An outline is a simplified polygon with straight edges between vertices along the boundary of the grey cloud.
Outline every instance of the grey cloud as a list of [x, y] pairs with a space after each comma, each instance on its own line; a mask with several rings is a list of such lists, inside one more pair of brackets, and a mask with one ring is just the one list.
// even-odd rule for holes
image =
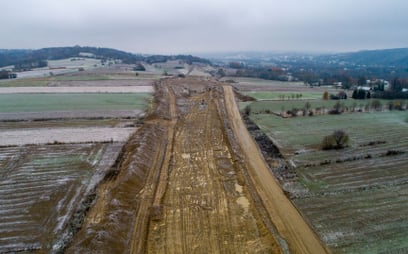
[[57, 0], [16, 0], [3, 3], [0, 19], [1, 24], [6, 24], [0, 43], [0, 48], [33, 48], [79, 44], [80, 45], [105, 46], [136, 52], [149, 53], [182, 53], [206, 51], [235, 51], [242, 50], [263, 51], [267, 50], [328, 51], [338, 51], [377, 48], [407, 47], [408, 33], [406, 26], [408, 17], [404, 12], [408, 6], [406, 0], [342, 0], [289, 0], [285, 1], [269, 0], [238, 1], [226, 0], [189, 1], [185, 0]]

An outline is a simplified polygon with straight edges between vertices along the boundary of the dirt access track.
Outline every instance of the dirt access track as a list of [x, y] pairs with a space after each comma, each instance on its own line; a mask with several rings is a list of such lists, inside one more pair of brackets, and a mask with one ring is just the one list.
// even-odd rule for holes
[[157, 82], [155, 86], [155, 107], [145, 121], [144, 125], [128, 141], [116, 173], [99, 186], [96, 200], [79, 232], [75, 234], [74, 240], [66, 250], [67, 253], [309, 253], [315, 254], [328, 252], [292, 204], [286, 197], [270, 172], [241, 119], [235, 101], [234, 93], [231, 87], [210, 79], [188, 77], [167, 79]]

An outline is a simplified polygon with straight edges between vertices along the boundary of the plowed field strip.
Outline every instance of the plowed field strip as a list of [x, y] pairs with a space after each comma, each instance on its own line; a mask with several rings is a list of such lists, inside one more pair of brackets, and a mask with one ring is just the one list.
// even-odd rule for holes
[[315, 254], [328, 252], [322, 245], [316, 235], [307, 224], [293, 205], [284, 194], [276, 181], [270, 173], [265, 162], [261, 156], [259, 151], [255, 143], [251, 137], [242, 120], [235, 102], [233, 91], [231, 86], [224, 86], [225, 100], [228, 114], [232, 127], [234, 133], [244, 152], [250, 175], [256, 185], [257, 190], [279, 233], [284, 237], [288, 244], [291, 251], [295, 253], [308, 253]]
[[29, 251], [40, 249], [44, 253], [49, 252], [59, 235], [67, 224], [67, 221], [81, 198], [81, 194], [86, 188], [92, 173], [93, 166], [86, 161], [89, 153], [105, 149], [105, 145], [74, 145], [56, 146], [35, 146], [15, 148], [1, 148], [0, 153], [5, 156], [0, 157], [0, 163], [8, 161], [7, 156], [20, 155], [10, 160], [19, 160], [18, 163], [5, 163], [0, 169], [0, 253], [7, 252]]

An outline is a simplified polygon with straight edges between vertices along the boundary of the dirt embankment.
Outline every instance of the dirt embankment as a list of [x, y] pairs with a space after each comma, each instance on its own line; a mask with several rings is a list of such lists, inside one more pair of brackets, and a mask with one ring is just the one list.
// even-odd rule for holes
[[128, 142], [116, 175], [106, 181], [98, 190], [98, 197], [84, 224], [67, 253], [281, 253], [290, 251], [294, 253], [325, 253], [324, 248], [279, 187], [265, 165], [256, 147], [245, 128], [236, 107], [232, 90], [212, 80], [188, 77], [162, 80], [156, 84], [155, 109], [145, 120], [145, 124]]
[[231, 86], [223, 86], [224, 90], [227, 110], [232, 129], [243, 151], [248, 172], [265, 207], [278, 231], [288, 244], [290, 251], [296, 253], [327, 253], [328, 251], [322, 244], [316, 235], [311, 229], [294, 206], [285, 195], [276, 180], [271, 174], [254, 141], [251, 137], [242, 120], [235, 102], [233, 90]]
[[[167, 120], [161, 119], [159, 115], [167, 115], [165, 106], [163, 106], [155, 110], [156, 116], [148, 118], [145, 123], [130, 139], [125, 146], [123, 155], [117, 169], [111, 175], [98, 189], [96, 202], [90, 211], [81, 229], [76, 235], [73, 242], [66, 252], [71, 253], [126, 253], [130, 251], [131, 239], [136, 236], [142, 249], [133, 253], [143, 253], [147, 230], [149, 211], [154, 195], [167, 144], [168, 129]], [[158, 105], [167, 104], [168, 99], [160, 96], [156, 98]]]

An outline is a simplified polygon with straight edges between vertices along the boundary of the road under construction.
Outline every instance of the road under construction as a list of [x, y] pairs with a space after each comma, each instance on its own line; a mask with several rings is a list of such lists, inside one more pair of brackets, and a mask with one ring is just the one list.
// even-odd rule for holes
[[208, 78], [186, 77], [164, 79], [156, 82], [153, 106], [144, 120], [144, 124], [127, 142], [117, 165], [97, 190], [95, 202], [90, 209], [80, 230], [76, 233], [72, 242], [65, 252], [69, 253], [311, 253], [316, 254], [329, 252], [284, 193], [265, 162], [259, 149], [247, 130], [241, 118], [235, 99], [234, 90], [230, 85]]

